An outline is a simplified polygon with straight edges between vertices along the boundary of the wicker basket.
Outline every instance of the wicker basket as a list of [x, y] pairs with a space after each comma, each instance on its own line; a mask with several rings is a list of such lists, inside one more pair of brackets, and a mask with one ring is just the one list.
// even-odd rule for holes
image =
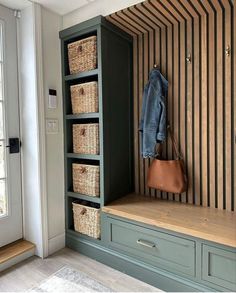
[[91, 70], [96, 68], [97, 64], [97, 38], [96, 36], [92, 36], [69, 44], [68, 45], [68, 52], [69, 64], [70, 74], [74, 74], [77, 73]]
[[87, 83], [79, 84], [71, 86], [70, 89], [71, 93], [72, 111], [73, 114], [85, 113], [98, 112], [98, 89], [97, 82], [89, 82]]
[[100, 215], [100, 209], [90, 207], [73, 202], [72, 204], [73, 206], [74, 226], [75, 231], [82, 233], [94, 238], [100, 238], [101, 234]]
[[73, 124], [73, 151], [74, 153], [83, 154], [99, 154], [99, 125], [98, 123], [95, 123], [91, 124]]
[[100, 177], [100, 171], [99, 166], [72, 163], [73, 179], [73, 191], [82, 194], [95, 197], [99, 197], [100, 193], [100, 183], [99, 185]]

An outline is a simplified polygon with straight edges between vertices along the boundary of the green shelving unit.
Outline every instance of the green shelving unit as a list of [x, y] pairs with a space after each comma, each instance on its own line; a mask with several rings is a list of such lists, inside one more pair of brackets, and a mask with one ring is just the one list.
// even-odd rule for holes
[[[76, 232], [73, 227], [73, 221], [72, 202], [79, 199], [84, 202], [96, 204], [101, 208], [106, 204], [128, 193], [133, 191], [133, 177], [132, 122], [132, 54], [132, 38], [127, 34], [100, 16], [93, 19], [64, 30], [60, 32], [62, 58], [62, 76], [64, 108], [65, 181], [66, 232], [66, 244], [71, 247], [72, 240], [78, 242], [84, 239], [88, 242], [94, 243], [95, 239]], [[97, 35], [97, 68], [93, 70], [69, 75], [68, 55], [67, 47], [69, 43], [94, 35]], [[94, 197], [73, 192], [72, 171], [72, 164], [78, 162], [87, 164], [100, 165], [100, 197]], [[91, 81], [98, 81], [99, 113], [93, 113], [73, 114], [72, 109], [70, 93], [70, 86], [80, 83], [88, 82]], [[73, 153], [72, 125], [82, 123], [95, 123], [99, 123], [99, 133], [100, 151], [99, 155], [79, 154]], [[103, 241], [103, 229], [101, 232], [101, 239], [95, 242], [102, 245]]]
[[92, 77], [98, 75], [99, 71], [98, 73], [98, 69], [94, 69], [94, 70], [89, 71], [76, 74], [70, 75], [68, 75], [64, 76], [64, 80], [66, 81], [70, 81], [79, 79], [88, 77]]

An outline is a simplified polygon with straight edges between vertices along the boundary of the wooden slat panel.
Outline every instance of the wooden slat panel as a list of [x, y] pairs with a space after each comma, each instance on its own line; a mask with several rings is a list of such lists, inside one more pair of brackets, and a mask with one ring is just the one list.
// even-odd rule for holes
[[[224, 55], [225, 71], [225, 77], [224, 81], [225, 87], [224, 96], [225, 100], [224, 103], [225, 129], [224, 134], [225, 134], [224, 138], [225, 142], [225, 206], [226, 210], [230, 211], [232, 207], [231, 205], [232, 201], [232, 177], [231, 179], [232, 171], [232, 163], [231, 134], [231, 113], [232, 115], [231, 106], [232, 108], [231, 101], [231, 89], [232, 85], [231, 80], [231, 71], [232, 53], [231, 51], [228, 57], [225, 53]], [[228, 0], [223, 0], [222, 2], [224, 6], [225, 10], [225, 22], [224, 20], [225, 28], [224, 26], [225, 34], [225, 39], [223, 44], [223, 48], [227, 49], [227, 46], [232, 47], [231, 40], [231, 9]]]
[[[167, 117], [172, 129], [173, 129], [173, 118], [172, 120], [173, 114], [173, 108], [174, 103], [173, 98], [173, 82], [172, 84], [173, 76], [173, 27], [169, 26], [167, 29], [168, 40], [167, 45], [168, 45], [167, 52], [168, 56], [167, 71], [167, 80], [169, 81], [168, 88], [167, 110]], [[167, 151], [166, 151], [168, 158], [173, 158], [172, 145], [170, 140], [168, 140], [167, 147]], [[169, 201], [174, 199], [174, 194], [170, 193], [168, 193], [168, 197]]]
[[217, 155], [216, 159], [217, 177], [217, 205], [219, 209], [223, 209], [224, 203], [224, 179], [223, 146], [224, 142], [223, 133], [223, 119], [224, 115], [223, 110], [223, 53], [224, 55], [223, 48], [223, 13], [222, 8], [218, 0], [213, 0], [213, 4], [217, 11], [217, 21], [216, 28], [217, 34], [216, 39], [217, 37], [216, 48], [216, 60], [217, 58], [216, 71], [217, 75], [216, 76], [217, 90], [216, 88], [217, 94], [216, 111], [217, 115], [216, 118], [217, 135], [216, 133], [217, 142], [216, 147]]
[[200, 161], [201, 157], [200, 156], [200, 135], [201, 137], [200, 128], [200, 83], [201, 85], [200, 78], [200, 48], [199, 44], [200, 40], [200, 29], [199, 25], [200, 21], [199, 16], [194, 19], [194, 57], [193, 55], [194, 61], [194, 116], [194, 125], [193, 129], [194, 129], [193, 133], [194, 137], [194, 151], [193, 155], [194, 165], [194, 178], [193, 176], [194, 184], [194, 188], [193, 192], [194, 196], [194, 201], [196, 205], [200, 205], [201, 201], [201, 178], [200, 173], [201, 175], [200, 168], [201, 166]]
[[111, 15], [113, 16], [107, 16], [107, 20], [108, 20], [112, 23], [116, 25], [116, 26], [120, 28], [124, 31], [131, 35], [131, 36], [135, 37], [139, 32], [137, 31], [137, 33], [133, 32], [136, 31], [135, 29], [134, 31], [131, 29], [129, 29], [125, 26], [121, 24], [123, 23], [120, 23], [115, 15]]
[[[145, 22], [149, 25], [155, 30], [159, 28], [161, 28], [165, 26], [165, 24], [158, 18], [158, 14], [153, 15], [147, 8], [149, 3], [147, 2], [143, 2], [145, 3], [142, 3], [130, 8], [131, 11], [140, 18], [143, 19], [145, 19]], [[147, 7], [143, 5], [146, 4], [147, 4]]]
[[199, 3], [195, 1], [191, 0], [191, 1], [195, 6], [202, 16], [201, 17], [201, 135], [201, 180], [202, 186], [201, 190], [202, 194], [202, 206], [208, 206], [208, 165], [209, 161], [208, 156], [208, 130], [207, 132], [208, 126], [208, 102], [207, 104], [208, 96], [208, 91], [207, 87], [208, 83], [208, 79], [207, 70], [208, 72], [207, 63], [207, 56], [208, 48], [207, 44], [208, 22], [207, 15], [205, 14], [203, 9]]
[[134, 179], [135, 188], [135, 192], [138, 193], [140, 192], [139, 185], [140, 181], [139, 174], [139, 168], [140, 170], [139, 163], [140, 154], [139, 149], [140, 144], [139, 133], [138, 129], [139, 127], [139, 114], [138, 116], [139, 110], [138, 87], [138, 80], [137, 76], [138, 66], [138, 50], [137, 37], [134, 37], [133, 40], [133, 97], [134, 117], [134, 173], [135, 181]]
[[186, 63], [187, 68], [186, 69], [187, 83], [185, 87], [187, 90], [187, 104], [185, 101], [186, 112], [183, 112], [181, 116], [186, 116], [187, 125], [186, 126], [186, 133], [185, 131], [186, 136], [185, 141], [187, 142], [185, 150], [186, 152], [186, 159], [188, 179], [188, 186], [187, 197], [185, 200], [184, 195], [181, 199], [182, 201], [186, 201], [193, 204], [193, 162], [192, 158], [193, 148], [192, 133], [193, 129], [192, 120], [193, 115], [192, 110], [193, 88], [192, 59], [193, 52], [192, 45], [193, 34], [192, 29], [192, 19], [179, 2], [176, 1], [172, 2], [172, 7], [169, 5], [167, 6], [181, 23], [185, 23], [186, 37], [185, 59], [189, 55], [191, 59], [191, 63]]
[[209, 152], [209, 189], [208, 194], [210, 207], [215, 208], [216, 204], [215, 200], [216, 190], [215, 186], [216, 182], [215, 183], [216, 173], [216, 154], [215, 147], [216, 143], [215, 122], [215, 102], [216, 98], [215, 87], [215, 75], [216, 71], [215, 64], [215, 15], [214, 10], [209, 3], [208, 0], [203, 2], [208, 13], [209, 22], [208, 31], [208, 48], [209, 46], [208, 55], [208, 89], [209, 87], [208, 94], [209, 94], [208, 99], [209, 118], [208, 122], [209, 132], [208, 136]]
[[[174, 76], [175, 80], [173, 80], [174, 86], [174, 92], [175, 96], [174, 99], [174, 103], [179, 106], [179, 83], [180, 79], [179, 70], [179, 25], [178, 18], [175, 17], [177, 16], [173, 16], [169, 11], [165, 10], [167, 9], [163, 6], [163, 2], [157, 1], [152, 1], [153, 6], [159, 10], [163, 15], [165, 17], [166, 21], [170, 21], [174, 26], [174, 37], [175, 51], [174, 61], [175, 63], [173, 65], [175, 72]], [[173, 117], [174, 125], [173, 132], [176, 137], [179, 137], [179, 107], [177, 106], [174, 111], [174, 119]], [[180, 199], [179, 195], [175, 195], [174, 198], [175, 200], [179, 201]], [[165, 4], [169, 4], [166, 2], [165, 0]]]
[[[186, 89], [186, 79], [187, 81], [186, 74], [186, 31], [185, 22], [181, 22], [180, 25], [180, 67], [179, 71], [178, 82], [180, 87], [179, 91], [180, 95], [179, 100], [179, 104], [180, 106], [178, 115], [180, 115], [175, 118], [179, 119], [178, 124], [178, 133], [176, 134], [178, 138], [181, 150], [185, 164], [185, 166], [187, 162], [186, 159], [187, 159], [186, 154], [186, 122], [187, 124], [185, 112], [186, 114], [186, 94], [187, 96]], [[176, 196], [176, 198], [180, 197], [180, 199], [183, 203], [187, 201], [187, 196], [186, 192], [185, 192], [180, 195]]]
[[[161, 30], [155, 30], [155, 37], [156, 35], [155, 40], [156, 40], [155, 45], [155, 60], [156, 64], [160, 64], [161, 62]], [[161, 192], [158, 190], [155, 191], [155, 195], [157, 198], [161, 198]]]
[[200, 16], [194, 9], [190, 2], [186, 0], [180, 0], [182, 8], [178, 7], [188, 21], [193, 21], [193, 51], [192, 55], [193, 69], [192, 73], [193, 77], [193, 102], [194, 112], [192, 113], [193, 117], [193, 124], [192, 153], [193, 157], [192, 161], [194, 162], [193, 171], [193, 186], [192, 191], [189, 192], [193, 194], [193, 198], [192, 199], [196, 205], [200, 205], [201, 198], [200, 171], [200, 54], [200, 49], [199, 45], [200, 37], [200, 26], [199, 24], [200, 20]]
[[[180, 122], [179, 118], [180, 102], [181, 92], [180, 94], [180, 65], [181, 67], [180, 60], [180, 52], [181, 48], [180, 43], [180, 39], [184, 37], [185, 33], [181, 31], [180, 30], [179, 24], [175, 24], [173, 29], [174, 33], [174, 45], [173, 49], [174, 49], [173, 55], [174, 53], [173, 72], [174, 72], [173, 79], [173, 103], [174, 107], [172, 121], [173, 121], [173, 125], [172, 127], [174, 136], [179, 140], [179, 128]], [[174, 195], [174, 200], [179, 201], [180, 199], [179, 193]], [[184, 79], [184, 74], [182, 75], [181, 73], [181, 79], [185, 80]], [[180, 37], [179, 39], [179, 35], [180, 33]]]
[[[222, 209], [233, 210], [236, 202], [235, 193], [235, 159], [234, 128], [233, 121], [236, 125], [235, 110], [235, 77], [236, 63], [233, 49], [236, 47], [235, 40], [235, 8], [234, 1], [228, 0], [208, 0], [204, 1], [186, 0], [148, 0], [134, 6], [106, 17], [134, 37], [134, 117], [135, 145], [134, 149], [135, 163], [135, 183], [135, 191], [142, 194], [165, 198], [185, 202]], [[189, 184], [188, 192], [180, 195], [167, 194], [159, 191], [150, 190], [146, 185], [146, 176], [151, 160], [141, 158], [140, 154], [138, 128], [141, 110], [143, 89], [154, 63], [158, 63], [162, 73], [169, 80], [169, 88], [167, 104], [168, 108], [167, 115], [187, 165]], [[173, 154], [169, 140], [164, 149], [167, 157], [172, 158]], [[231, 55], [227, 57], [224, 52], [228, 44], [231, 49]], [[187, 65], [186, 58], [189, 52], [193, 61]]]
[[192, 27], [192, 19], [188, 19], [187, 22], [187, 55], [191, 56], [191, 63], [187, 63], [187, 106], [186, 104], [187, 116], [186, 118], [187, 122], [187, 155], [188, 177], [188, 185], [187, 202], [192, 204], [193, 202], [193, 151], [194, 147], [193, 140], [193, 106], [193, 60], [194, 62], [193, 55], [192, 40], [193, 36]]
[[[155, 60], [155, 50], [154, 46], [155, 42], [154, 34], [155, 36], [155, 31], [151, 31], [149, 34], [149, 52], [148, 52], [149, 54], [148, 75], [149, 73], [153, 67], [153, 65], [154, 65], [156, 61]], [[152, 196], [150, 197], [155, 197], [155, 190], [150, 188], [149, 193]], [[148, 167], [150, 167], [151, 160], [149, 158], [148, 163]]]
[[[149, 65], [149, 59], [148, 61], [149, 53], [149, 36], [147, 32], [145, 35], [144, 33], [144, 40], [143, 38], [144, 44], [144, 54], [143, 63], [144, 61], [143, 68], [143, 81], [144, 85], [146, 85], [148, 81]], [[148, 195], [149, 195], [149, 189], [147, 185], [147, 176], [149, 164], [149, 160], [147, 159], [145, 160], [144, 161], [144, 173], [145, 179], [144, 183], [145, 189], [145, 194]]]
[[[139, 87], [138, 91], [139, 95], [139, 106], [140, 104], [139, 110], [139, 114], [138, 121], [140, 121], [142, 106], [142, 98], [144, 85], [143, 80], [143, 39], [143, 35], [139, 35], [138, 38], [138, 61], [139, 65], [138, 74]], [[145, 194], [145, 174], [144, 172], [145, 160], [146, 159], [140, 158], [140, 171], [139, 169], [140, 176], [139, 174], [140, 182], [140, 192], [141, 194]]]
[[[165, 28], [164, 30], [164, 27], [161, 31], [161, 58], [160, 69], [164, 77], [166, 78], [166, 74], [167, 66], [166, 62], [167, 56], [167, 29]], [[167, 199], [167, 194], [166, 192], [162, 192], [162, 197], [163, 199]], [[163, 150], [163, 157], [166, 157], [166, 149], [164, 145]]]
[[234, 117], [233, 134], [233, 139], [234, 149], [233, 147], [234, 153], [233, 158], [234, 168], [233, 175], [234, 181], [233, 179], [234, 189], [233, 187], [234, 193], [234, 211], [236, 211], [236, 182], [235, 178], [236, 174], [236, 161], [235, 163], [236, 157], [236, 4], [234, 3], [233, 17], [234, 21], [234, 32], [233, 37], [234, 47], [233, 54], [234, 64], [233, 69], [234, 75], [233, 73], [234, 78], [233, 80], [234, 86], [233, 99], [234, 103], [233, 108]]

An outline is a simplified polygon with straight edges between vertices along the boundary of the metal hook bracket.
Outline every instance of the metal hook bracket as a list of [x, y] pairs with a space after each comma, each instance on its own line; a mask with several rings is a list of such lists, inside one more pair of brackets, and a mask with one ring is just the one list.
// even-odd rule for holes
[[225, 50], [225, 52], [226, 56], [230, 56], [230, 54], [231, 50], [229, 45], [228, 45]]
[[189, 63], [191, 63], [191, 54], [189, 53], [186, 58], [186, 62]]

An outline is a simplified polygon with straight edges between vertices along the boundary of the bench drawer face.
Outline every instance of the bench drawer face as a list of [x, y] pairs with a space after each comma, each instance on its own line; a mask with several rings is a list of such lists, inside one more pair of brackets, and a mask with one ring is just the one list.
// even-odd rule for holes
[[217, 248], [206, 245], [203, 245], [203, 255], [202, 253], [203, 261], [203, 269], [202, 276], [203, 280], [207, 281], [233, 291], [236, 291], [236, 251], [232, 252]]
[[195, 242], [161, 232], [139, 226], [111, 218], [109, 218], [110, 232], [110, 237], [109, 242], [112, 247], [125, 252], [134, 257], [152, 265], [158, 267], [174, 272], [178, 272], [193, 276], [195, 276]]

